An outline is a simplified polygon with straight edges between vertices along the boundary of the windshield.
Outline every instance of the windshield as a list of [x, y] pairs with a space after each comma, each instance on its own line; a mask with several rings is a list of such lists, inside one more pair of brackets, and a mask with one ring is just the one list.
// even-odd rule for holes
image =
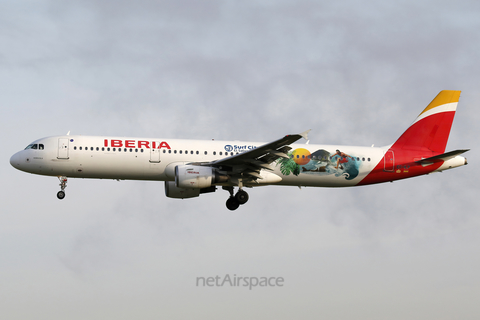
[[42, 144], [32, 144], [28, 145], [25, 149], [25, 150], [30, 149], [37, 149], [42, 150], [44, 149], [44, 145]]

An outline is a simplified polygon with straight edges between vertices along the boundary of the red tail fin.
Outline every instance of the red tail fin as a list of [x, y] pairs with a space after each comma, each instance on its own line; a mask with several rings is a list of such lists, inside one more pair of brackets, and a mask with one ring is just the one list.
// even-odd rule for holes
[[407, 150], [423, 150], [436, 153], [444, 153], [461, 91], [443, 90], [433, 100], [420, 114], [415, 121], [400, 137], [390, 148], [396, 150], [400, 149]]

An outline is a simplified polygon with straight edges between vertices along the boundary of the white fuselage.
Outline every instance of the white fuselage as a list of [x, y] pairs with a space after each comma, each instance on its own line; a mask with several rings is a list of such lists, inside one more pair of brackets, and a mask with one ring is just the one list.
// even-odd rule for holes
[[[116, 179], [168, 181], [175, 181], [175, 166], [183, 164], [214, 161], [256, 148], [264, 144], [259, 142], [219, 141], [137, 138], [81, 136], [68, 136], [45, 137], [31, 143], [43, 147], [35, 149], [29, 148], [16, 153], [11, 159], [12, 165], [20, 170], [32, 173], [51, 176], [63, 176], [81, 178]], [[354, 186], [366, 176], [382, 159], [387, 148], [301, 144], [291, 144], [292, 150], [301, 150], [305, 154], [314, 154], [319, 150], [325, 150], [332, 154], [338, 149], [352, 157], [356, 167], [354, 176], [335, 167], [335, 159], [325, 159], [321, 162], [317, 161], [302, 160], [299, 154], [297, 161], [302, 164], [301, 174], [282, 174], [278, 164], [272, 164], [273, 173], [281, 177], [281, 181], [273, 183], [280, 185], [331, 187]], [[267, 179], [247, 186], [271, 184]]]

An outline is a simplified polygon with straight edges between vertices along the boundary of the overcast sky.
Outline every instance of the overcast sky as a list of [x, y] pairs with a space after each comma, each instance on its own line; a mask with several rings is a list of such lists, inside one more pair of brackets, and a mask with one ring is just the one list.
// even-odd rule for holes
[[[478, 144], [480, 61], [480, 3], [476, 1], [224, 1], [209, 0], [63, 1], [3, 0], [0, 5], [0, 128], [3, 139], [1, 174], [0, 253], [0, 318], [5, 319], [430, 319], [480, 319], [480, 242]], [[32, 175], [13, 169], [8, 158], [37, 138], [67, 133], [89, 135], [267, 141], [311, 129], [310, 143], [371, 146], [392, 144], [439, 91], [445, 89], [463, 91], [446, 151], [469, 147], [469, 165], [449, 171], [383, 185], [341, 189], [270, 187], [250, 190], [250, 202], [233, 213], [224, 208], [228, 193], [222, 190], [190, 200], [166, 199], [162, 182], [83, 180], [69, 179], [66, 199], [57, 201], [58, 179]], [[196, 287], [196, 277], [228, 276], [285, 278], [283, 288]]]

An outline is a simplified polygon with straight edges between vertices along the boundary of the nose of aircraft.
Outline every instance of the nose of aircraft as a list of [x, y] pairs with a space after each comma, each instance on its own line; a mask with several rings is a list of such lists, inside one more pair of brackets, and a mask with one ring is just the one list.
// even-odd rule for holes
[[13, 155], [12, 155], [10, 159], [10, 163], [14, 168], [19, 169], [20, 163], [20, 157], [18, 152]]

